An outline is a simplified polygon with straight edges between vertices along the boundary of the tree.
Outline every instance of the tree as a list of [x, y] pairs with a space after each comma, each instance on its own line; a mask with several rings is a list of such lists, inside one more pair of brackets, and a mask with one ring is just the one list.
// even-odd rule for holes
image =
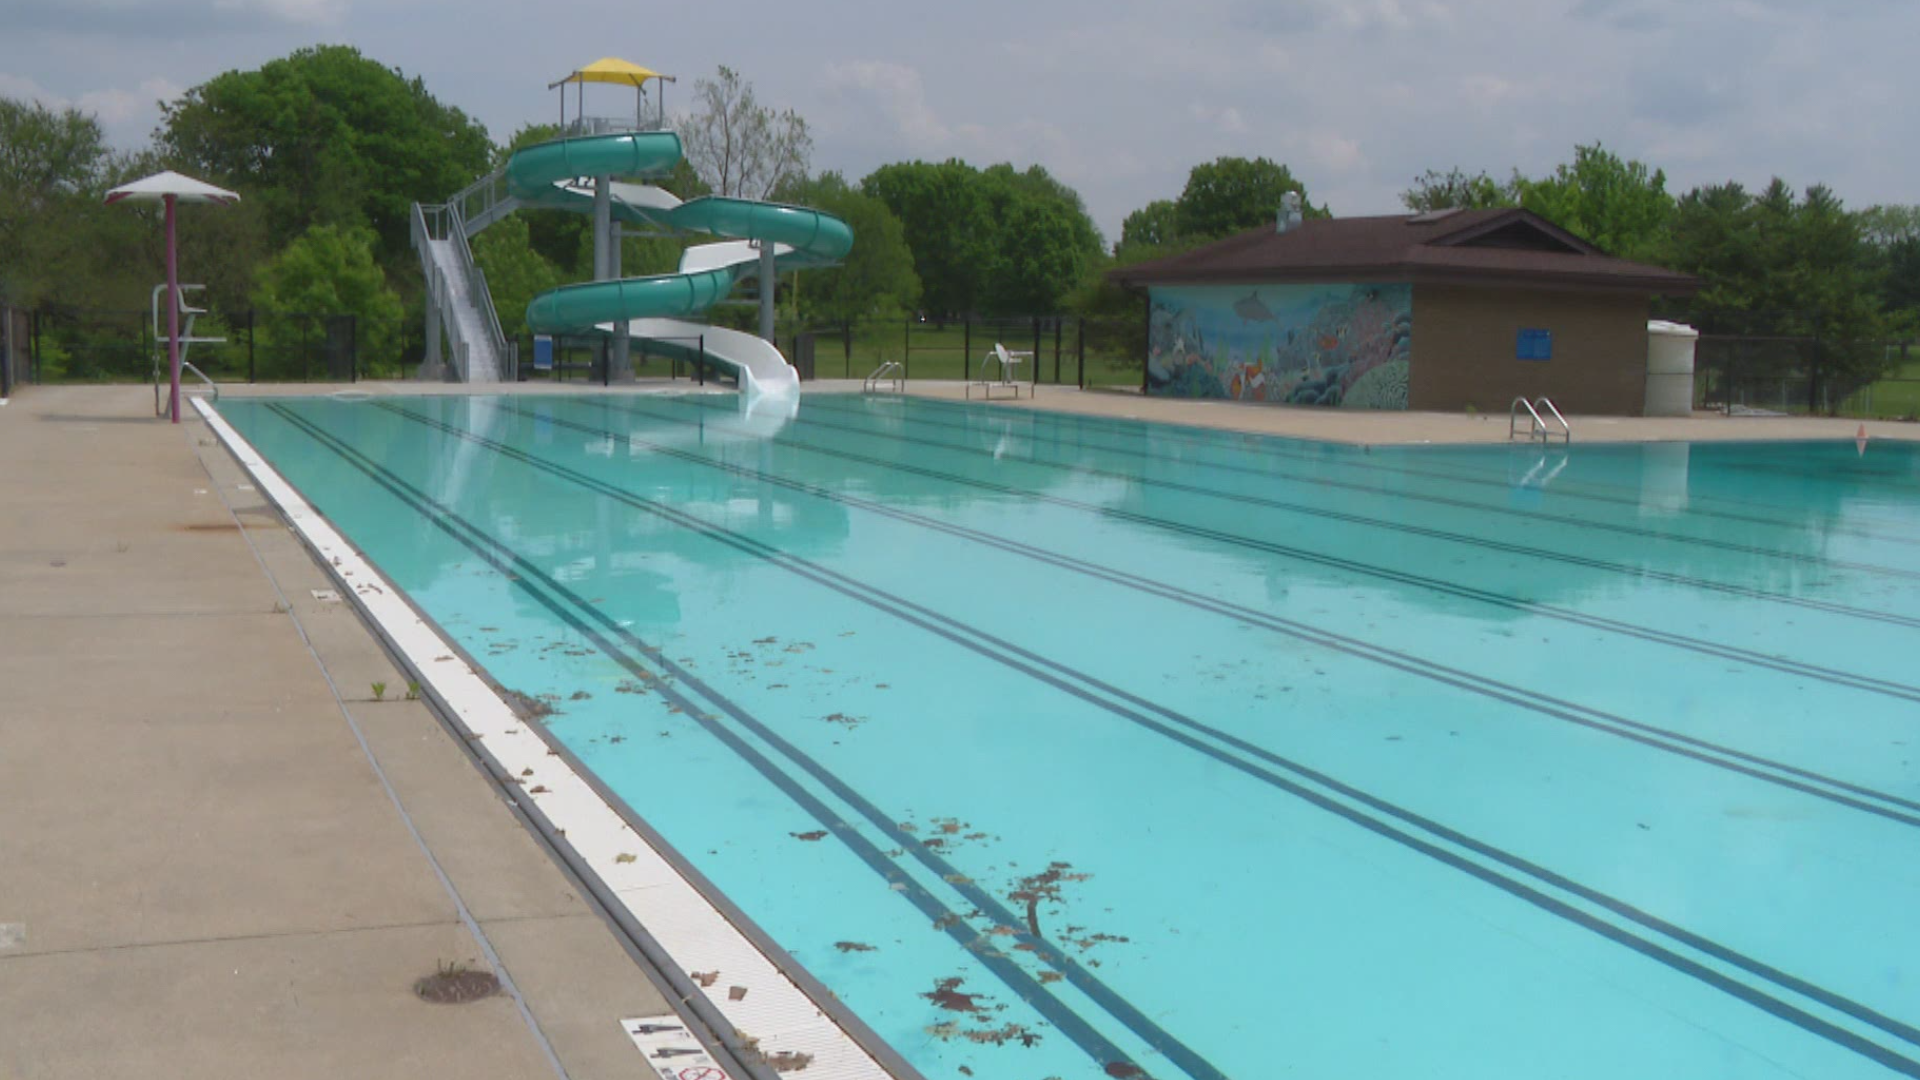
[[941, 316], [975, 312], [984, 299], [984, 270], [993, 248], [993, 223], [973, 168], [955, 158], [938, 164], [915, 161], [882, 166], [861, 181], [861, 192], [883, 203], [901, 223], [923, 291], [923, 305]]
[[1444, 173], [1430, 169], [1416, 177], [1411, 188], [1401, 193], [1401, 202], [1412, 212], [1428, 212], [1446, 209], [1485, 209], [1517, 206], [1520, 202], [1519, 187], [1521, 180], [1517, 173], [1505, 184], [1495, 181], [1485, 171], [1469, 174], [1457, 167]]
[[1859, 217], [1863, 235], [1877, 254], [1881, 301], [1893, 327], [1902, 335], [1920, 334], [1920, 206], [1881, 205], [1861, 212]]
[[838, 172], [828, 172], [802, 183], [792, 184], [780, 192], [780, 200], [829, 212], [848, 224], [856, 238], [852, 250], [838, 266], [804, 272], [797, 285], [801, 317], [813, 322], [838, 322], [870, 317], [897, 317], [916, 308], [922, 290], [900, 222], [882, 202], [849, 185]]
[[498, 221], [476, 236], [472, 244], [475, 262], [483, 272], [504, 333], [510, 339], [526, 334], [525, 312], [534, 297], [563, 283], [561, 272], [531, 246], [527, 215], [513, 215]]
[[1665, 190], [1665, 173], [1637, 161], [1625, 161], [1598, 143], [1575, 148], [1574, 162], [1558, 166], [1553, 175], [1540, 180], [1514, 179], [1521, 205], [1616, 256], [1631, 259], [1653, 258], [1664, 239], [1664, 231], [1674, 209], [1674, 200]]
[[0, 98], [0, 291], [17, 303], [29, 304], [72, 290], [83, 267], [100, 254], [88, 250], [91, 232], [85, 225], [99, 216], [94, 211], [110, 156], [96, 119], [71, 108], [54, 111], [39, 103]]
[[391, 265], [407, 261], [411, 203], [441, 201], [485, 171], [492, 147], [482, 126], [431, 96], [422, 82], [365, 57], [349, 46], [325, 46], [297, 51], [252, 71], [230, 71], [194, 88], [177, 101], [163, 105], [163, 123], [156, 136], [164, 151], [184, 169], [234, 188], [265, 207], [271, 242], [280, 246], [317, 224], [372, 227], [382, 259]]
[[1706, 332], [1798, 338], [1806, 344], [1781, 359], [1806, 373], [1809, 381], [1810, 404], [1819, 405], [1823, 389], [1836, 382], [1843, 391], [1878, 376], [1885, 362], [1880, 343], [1887, 328], [1876, 291], [1876, 253], [1866, 236], [1861, 216], [1849, 213], [1831, 191], [1817, 184], [1798, 196], [1778, 177], [1756, 195], [1733, 183], [1694, 189], [1678, 199], [1662, 251], [1667, 264], [1703, 278], [1704, 288], [1678, 312]]
[[1174, 244], [1178, 236], [1178, 209], [1174, 200], [1160, 199], [1130, 214], [1123, 220], [1121, 237], [1115, 247], [1116, 255], [1127, 249], [1143, 247], [1163, 248]]
[[[373, 235], [367, 229], [321, 225], [313, 226], [258, 270], [254, 298], [255, 305], [274, 313], [313, 315], [355, 315], [355, 340], [361, 355], [381, 365], [398, 363], [397, 346], [404, 310], [375, 260]], [[268, 318], [259, 334], [271, 351], [284, 351], [298, 335], [284, 322]]]
[[1304, 214], [1308, 217], [1330, 217], [1326, 208], [1315, 208], [1306, 200], [1305, 187], [1286, 167], [1263, 157], [1250, 160], [1229, 155], [1194, 167], [1176, 204], [1175, 223], [1178, 237], [1216, 239], [1260, 227], [1273, 225], [1284, 195], [1290, 191], [1301, 195]]
[[721, 66], [715, 79], [699, 79], [695, 85], [696, 112], [678, 118], [676, 125], [689, 163], [713, 194], [763, 200], [782, 185], [807, 173], [813, 144], [806, 121], [791, 109], [780, 113], [759, 104], [751, 86], [729, 67]]

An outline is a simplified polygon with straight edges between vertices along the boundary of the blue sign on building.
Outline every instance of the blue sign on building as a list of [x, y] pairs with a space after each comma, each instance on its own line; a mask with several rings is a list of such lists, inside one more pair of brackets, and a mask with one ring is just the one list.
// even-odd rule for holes
[[1552, 333], [1549, 329], [1523, 328], [1518, 331], [1516, 346], [1516, 359], [1524, 361], [1547, 361], [1552, 359]]

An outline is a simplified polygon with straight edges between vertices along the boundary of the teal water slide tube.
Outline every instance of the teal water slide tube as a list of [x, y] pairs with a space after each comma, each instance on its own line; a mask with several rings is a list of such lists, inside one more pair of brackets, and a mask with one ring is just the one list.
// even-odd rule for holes
[[[530, 329], [541, 334], [587, 334], [609, 323], [631, 322], [637, 335], [665, 338], [666, 352], [674, 350], [690, 328], [702, 337], [706, 358], [738, 373], [742, 388], [769, 389], [798, 382], [791, 368], [772, 346], [746, 334], [673, 321], [696, 316], [727, 296], [741, 279], [759, 273], [760, 245], [773, 244], [777, 268], [831, 265], [846, 255], [854, 242], [851, 228], [833, 215], [806, 208], [721, 196], [702, 197], [683, 202], [655, 186], [612, 183], [611, 214], [620, 221], [658, 229], [709, 234], [729, 241], [687, 249], [677, 273], [574, 284], [543, 292], [530, 303], [526, 315]], [[592, 214], [594, 201], [590, 178], [609, 176], [657, 177], [669, 173], [683, 155], [679, 137], [671, 132], [632, 132], [558, 139], [516, 151], [506, 166], [507, 189], [523, 206]]]

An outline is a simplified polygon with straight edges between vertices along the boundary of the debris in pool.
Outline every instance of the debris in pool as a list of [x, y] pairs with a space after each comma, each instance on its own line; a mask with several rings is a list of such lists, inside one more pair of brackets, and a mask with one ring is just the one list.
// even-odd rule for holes
[[729, 987], [728, 995], [729, 1000], [736, 1001], [742, 1000], [747, 996], [748, 988], [744, 986], [734, 985]]
[[813, 842], [821, 840], [828, 835], [826, 830], [822, 829], [801, 833], [790, 833], [791, 836], [802, 841]]
[[843, 953], [866, 952], [877, 951], [876, 947], [865, 943], [850, 941], [837, 941], [834, 946]]
[[1043, 901], [1062, 902], [1062, 883], [1086, 881], [1091, 875], [1083, 873], [1068, 873], [1072, 864], [1058, 860], [1050, 863], [1047, 869], [1019, 880], [1013, 890], [1008, 893], [1009, 899], [1025, 903], [1029, 928], [1035, 937], [1043, 936], [1039, 923], [1038, 906]]
[[554, 711], [548, 703], [540, 697], [531, 696], [515, 690], [503, 689], [502, 696], [515, 713], [524, 719], [537, 720], [552, 715]]
[[1129, 1062], [1112, 1062], [1105, 1066], [1106, 1075], [1121, 1080], [1148, 1080], [1149, 1075], [1140, 1067]]
[[890, 684], [882, 683], [878, 683], [874, 685], [874, 689], [883, 690], [890, 689]]
[[753, 643], [763, 645], [776, 643], [778, 639], [772, 636], [753, 639]]
[[524, 777], [534, 775], [534, 771], [530, 766], [522, 770], [520, 775]]
[[956, 1012], [983, 1012], [978, 1000], [986, 995], [980, 994], [963, 993], [958, 990], [965, 980], [960, 977], [948, 977], [937, 981], [932, 991], [919, 995], [934, 1002], [937, 1007]]
[[767, 689], [771, 690], [774, 689], [783, 689], [788, 688], [788, 684], [778, 683], [768, 685]]
[[1044, 971], [1039, 974], [1038, 979], [1041, 984], [1048, 984], [1064, 980], [1064, 976], [1061, 972], [1055, 971]]
[[644, 694], [648, 692], [645, 686], [632, 679], [624, 679], [616, 685], [615, 692], [625, 694]]
[[543, 785], [536, 785], [528, 790], [530, 794], [550, 793], [550, 789]]
[[703, 972], [690, 972], [690, 977], [702, 987], [711, 987], [718, 981], [719, 971]]
[[618, 864], [630, 864], [637, 861], [637, 856], [631, 853], [623, 853], [616, 854], [615, 862]]
[[852, 716], [842, 712], [835, 712], [822, 718], [825, 722], [845, 725], [849, 728], [855, 728], [864, 722], [864, 718]]
[[585, 690], [576, 690], [569, 698], [569, 700], [576, 701], [588, 700], [593, 696]]

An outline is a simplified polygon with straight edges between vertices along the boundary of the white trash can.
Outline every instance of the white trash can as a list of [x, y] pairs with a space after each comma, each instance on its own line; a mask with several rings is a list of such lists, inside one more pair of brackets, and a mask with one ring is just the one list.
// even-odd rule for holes
[[1693, 410], [1695, 354], [1699, 333], [1693, 327], [1662, 320], [1648, 321], [1648, 356], [1644, 415], [1651, 417], [1689, 417]]

